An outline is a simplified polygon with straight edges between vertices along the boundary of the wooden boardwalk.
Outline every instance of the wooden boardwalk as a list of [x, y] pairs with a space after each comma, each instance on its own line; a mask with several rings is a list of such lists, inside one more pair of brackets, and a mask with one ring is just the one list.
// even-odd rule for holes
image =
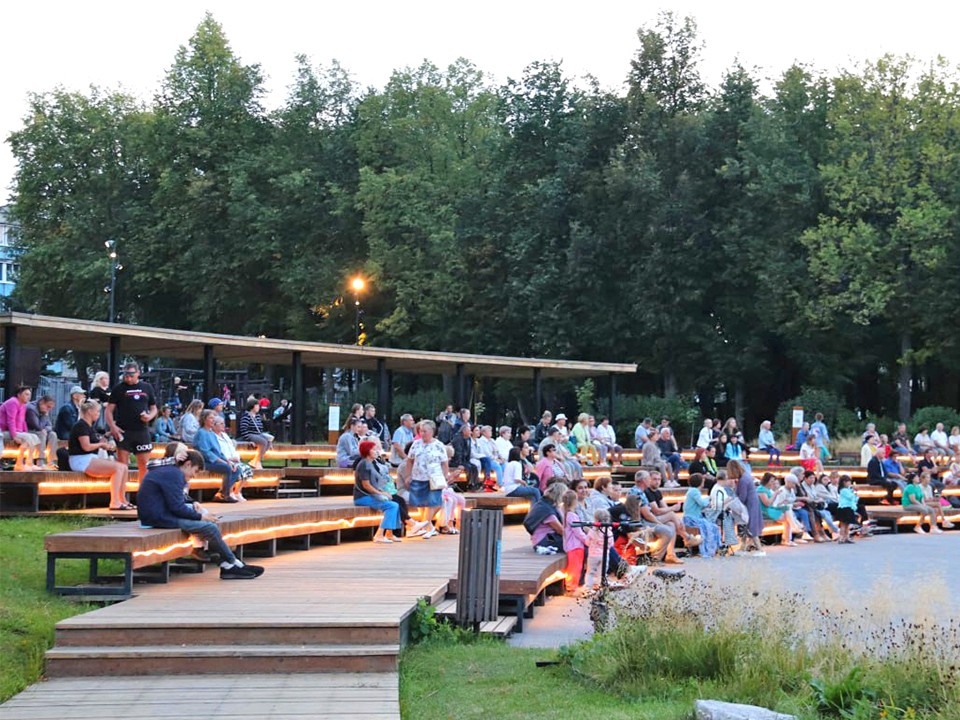
[[[458, 536], [440, 536], [428, 540], [408, 539], [393, 545], [378, 545], [363, 539], [301, 551], [285, 551], [271, 558], [249, 560], [265, 566], [266, 574], [255, 581], [220, 581], [215, 567], [199, 575], [174, 576], [167, 585], [136, 584], [134, 598], [59, 622], [54, 647], [47, 656], [47, 678], [0, 707], [3, 720], [35, 718], [226, 717], [295, 718], [399, 718], [396, 666], [405, 623], [421, 597], [439, 604], [457, 570]], [[506, 526], [502, 537], [505, 554], [529, 547], [529, 538], [521, 526]], [[281, 501], [287, 506], [341, 501], [320, 499]], [[224, 515], [245, 511], [242, 505], [215, 506]]]

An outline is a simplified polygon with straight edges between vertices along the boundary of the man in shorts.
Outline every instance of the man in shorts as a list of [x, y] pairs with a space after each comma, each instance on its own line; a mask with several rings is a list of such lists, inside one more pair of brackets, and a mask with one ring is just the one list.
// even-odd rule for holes
[[106, 418], [110, 434], [116, 439], [118, 448], [117, 453], [118, 462], [128, 464], [131, 451], [137, 457], [138, 479], [142, 483], [149, 455], [153, 447], [149, 424], [157, 415], [157, 405], [153, 388], [147, 383], [140, 381], [140, 369], [137, 363], [131, 361], [124, 364], [122, 381], [112, 389], [109, 401], [106, 406]]

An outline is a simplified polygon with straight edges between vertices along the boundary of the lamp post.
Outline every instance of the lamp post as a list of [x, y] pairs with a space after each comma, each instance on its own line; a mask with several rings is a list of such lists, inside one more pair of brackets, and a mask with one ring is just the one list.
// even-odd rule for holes
[[354, 294], [355, 314], [355, 345], [362, 345], [361, 336], [363, 327], [361, 322], [362, 312], [360, 300], [360, 293], [366, 288], [366, 282], [362, 276], [355, 276], [350, 283], [350, 287]]
[[111, 266], [111, 274], [109, 286], [105, 287], [104, 291], [109, 294], [109, 307], [108, 322], [112, 323], [116, 322], [116, 305], [115, 301], [117, 273], [124, 268], [118, 259], [116, 240], [105, 240], [104, 245], [107, 251]]

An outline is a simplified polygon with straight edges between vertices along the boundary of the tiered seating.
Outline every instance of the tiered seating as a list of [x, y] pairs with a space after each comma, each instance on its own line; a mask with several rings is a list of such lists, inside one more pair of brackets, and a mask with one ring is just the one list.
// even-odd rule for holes
[[[160, 566], [154, 581], [166, 582], [169, 577], [170, 563], [190, 555], [194, 545], [186, 534], [177, 529], [143, 529], [136, 523], [128, 522], [49, 535], [44, 539], [47, 556], [47, 590], [61, 594], [104, 595], [130, 596], [135, 571], [149, 566]], [[339, 543], [341, 530], [360, 527], [374, 528], [379, 525], [382, 515], [367, 508], [358, 507], [347, 501], [309, 502], [257, 503], [255, 507], [234, 508], [219, 521], [221, 531], [226, 541], [241, 548], [257, 544], [260, 555], [276, 555], [278, 539], [298, 538], [297, 549], [309, 549], [313, 537], [324, 534], [323, 542]], [[65, 588], [56, 584], [56, 567], [59, 559], [83, 559], [89, 561], [91, 585]], [[124, 564], [121, 586], [105, 587], [99, 583], [98, 562], [107, 559], [120, 559]]]
[[[45, 471], [0, 472], [0, 508], [6, 513], [24, 512], [29, 513], [39, 513], [40, 497], [53, 497], [76, 496], [81, 502], [83, 507], [87, 506], [90, 496], [108, 496], [111, 483], [110, 478], [92, 478], [77, 472]], [[247, 488], [263, 491], [275, 497], [282, 496], [280, 469], [255, 470], [253, 477], [247, 481]], [[221, 476], [202, 471], [190, 481], [190, 490], [199, 493], [203, 491], [214, 491], [220, 488]], [[127, 485], [127, 491], [135, 494], [139, 487], [135, 472]]]

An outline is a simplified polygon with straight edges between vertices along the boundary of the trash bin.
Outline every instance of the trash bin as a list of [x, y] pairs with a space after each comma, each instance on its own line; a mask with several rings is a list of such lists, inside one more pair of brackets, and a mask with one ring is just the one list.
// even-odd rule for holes
[[496, 620], [498, 616], [501, 545], [503, 514], [500, 510], [476, 509], [463, 512], [461, 520], [461, 530], [459, 550], [457, 602], [455, 619], [461, 627], [473, 627], [478, 630], [481, 623]]

